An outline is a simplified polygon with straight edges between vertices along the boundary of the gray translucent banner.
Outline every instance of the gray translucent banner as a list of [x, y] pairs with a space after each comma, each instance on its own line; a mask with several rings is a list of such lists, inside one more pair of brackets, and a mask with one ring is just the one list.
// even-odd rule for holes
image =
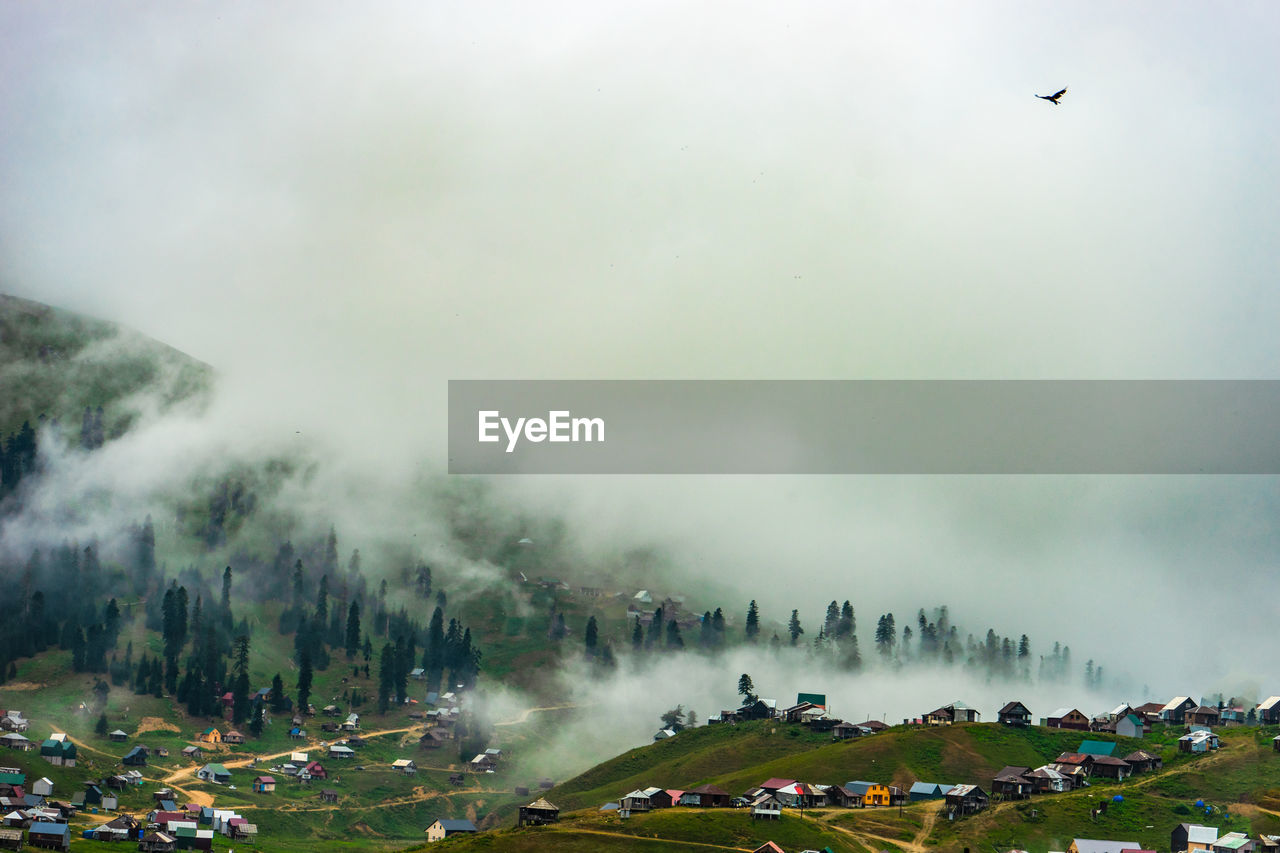
[[454, 381], [449, 382], [449, 471], [460, 474], [1280, 474], [1280, 381]]

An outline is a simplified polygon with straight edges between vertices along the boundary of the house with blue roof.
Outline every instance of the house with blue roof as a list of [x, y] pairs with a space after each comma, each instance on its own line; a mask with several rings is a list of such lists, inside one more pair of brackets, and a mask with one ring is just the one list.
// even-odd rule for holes
[[32, 824], [28, 831], [28, 842], [31, 846], [49, 849], [69, 850], [70, 842], [70, 827], [66, 824], [57, 824], [46, 822], [37, 822]]
[[478, 830], [472, 821], [463, 819], [443, 819], [438, 819], [425, 830], [428, 842], [435, 842], [451, 836], [466, 833], [476, 833]]
[[922, 782], [916, 782], [910, 788], [908, 793], [910, 802], [934, 799], [943, 799], [952, 786], [945, 784]]

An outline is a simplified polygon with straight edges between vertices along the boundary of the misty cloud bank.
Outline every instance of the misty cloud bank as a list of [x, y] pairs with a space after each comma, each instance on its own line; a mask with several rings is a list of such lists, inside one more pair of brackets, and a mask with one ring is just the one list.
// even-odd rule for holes
[[[760, 697], [777, 699], [779, 709], [795, 704], [797, 692], [826, 693], [830, 715], [857, 723], [873, 718], [894, 725], [919, 718], [945, 704], [961, 701], [979, 710], [982, 722], [995, 722], [998, 710], [1011, 700], [1023, 701], [1037, 720], [1062, 707], [1076, 707], [1089, 716], [1104, 713], [1125, 702], [1136, 705], [1149, 700], [1167, 701], [1173, 694], [1141, 696], [1138, 690], [1088, 690], [1076, 680], [1059, 684], [1030, 683], [1016, 679], [980, 679], [961, 669], [930, 666], [886, 667], [872, 660], [865, 670], [853, 674], [814, 662], [804, 651], [737, 648], [715, 659], [693, 654], [668, 654], [655, 660], [624, 657], [617, 671], [605, 676], [585, 666], [569, 665], [559, 676], [554, 693], [581, 706], [542, 742], [521, 755], [521, 768], [561, 781], [621, 752], [653, 742], [653, 735], [662, 728], [661, 714], [680, 705], [695, 712], [700, 726], [712, 715], [739, 707], [738, 675], [749, 673]], [[487, 713], [494, 720], [511, 719], [527, 706], [527, 697], [489, 686], [484, 689]], [[654, 784], [688, 784], [695, 780], [654, 780]]]

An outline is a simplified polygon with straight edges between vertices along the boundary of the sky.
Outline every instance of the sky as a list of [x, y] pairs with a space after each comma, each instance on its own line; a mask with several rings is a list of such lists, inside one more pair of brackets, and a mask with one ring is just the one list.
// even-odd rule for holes
[[[175, 459], [302, 436], [315, 449], [342, 448], [335, 478], [367, 472], [402, 483], [418, 470], [442, 471], [445, 381], [466, 378], [986, 378], [1280, 378], [1276, 335], [1280, 178], [1276, 167], [1275, 4], [1105, 3], [514, 3], [34, 4], [0, 0], [0, 290], [128, 325], [215, 366], [222, 383], [205, 423], [173, 422], [120, 455], [161, 447]], [[1249, 604], [1279, 594], [1276, 479], [1167, 477], [600, 478], [528, 478], [496, 484], [512, 504], [567, 516], [585, 545], [660, 542], [690, 574], [815, 617], [830, 598], [856, 597], [864, 614], [947, 602], [963, 621], [1059, 636], [1103, 658], [1123, 639], [1136, 679], [1172, 693], [1224, 688], [1274, 672], [1272, 656], [1242, 639], [1271, 629], [1267, 611]], [[330, 507], [377, 525], [362, 488]], [[1197, 636], [1185, 660], [1171, 660], [1161, 638]], [[1069, 87], [1060, 106], [1032, 98]]]

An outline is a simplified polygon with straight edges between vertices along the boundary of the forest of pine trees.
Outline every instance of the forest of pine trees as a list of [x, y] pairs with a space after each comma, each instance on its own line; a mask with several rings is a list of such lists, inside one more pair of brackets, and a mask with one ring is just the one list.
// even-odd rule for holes
[[[410, 560], [370, 587], [358, 549], [343, 564], [336, 527], [311, 542], [277, 541], [269, 555], [247, 556], [240, 571], [228, 565], [211, 581], [193, 565], [172, 572], [158, 557], [155, 526], [149, 515], [126, 532], [126, 547], [104, 566], [97, 543], [66, 542], [33, 551], [24, 565], [0, 565], [0, 575], [11, 583], [21, 607], [0, 628], [0, 681], [13, 676], [16, 661], [55, 647], [69, 652], [74, 671], [109, 675], [110, 683], [154, 695], [170, 695], [196, 716], [230, 715], [236, 725], [256, 719], [249, 624], [234, 613], [236, 603], [281, 602], [276, 631], [291, 639], [296, 673], [290, 684], [272, 684], [270, 706], [275, 711], [309, 701], [314, 674], [335, 666], [335, 655], [355, 673], [376, 674], [378, 704], [388, 708], [408, 699], [408, 673], [420, 666], [427, 691], [475, 686], [483, 657], [470, 627], [448, 609], [448, 599], [430, 565]], [[815, 619], [795, 608], [765, 615], [756, 600], [748, 601], [738, 630], [720, 606], [689, 615], [671, 602], [630, 618], [623, 632], [614, 633], [593, 614], [573, 628], [552, 594], [547, 612], [547, 640], [562, 654], [577, 646], [568, 637], [581, 637], [581, 655], [595, 667], [614, 668], [619, 646], [631, 655], [715, 654], [742, 644], [767, 645], [841, 670], [926, 665], [963, 667], [983, 677], [1059, 683], [1081, 679], [1065, 644], [1037, 654], [1028, 635], [1004, 636], [991, 627], [976, 635], [954, 625], [947, 607], [919, 608], [913, 619], [880, 613], [868, 638], [875, 648], [863, 656], [853, 602], [832, 600]], [[179, 514], [179, 532], [207, 550], [218, 546], [257, 509], [257, 496], [246, 480], [224, 476]], [[28, 425], [0, 442], [0, 513], [13, 506], [20, 480], [39, 473], [38, 433]], [[139, 617], [163, 639], [159, 655], [118, 649], [121, 624]], [[101, 410], [85, 410], [79, 449], [91, 453], [103, 443]], [[1094, 689], [1104, 686], [1104, 666], [1090, 659], [1083, 668], [1083, 682]], [[419, 605], [410, 610], [389, 589], [389, 577]]]
[[[893, 612], [879, 615], [873, 634], [875, 665], [898, 667], [934, 665], [963, 667], [981, 676], [1015, 681], [1052, 683], [1069, 682], [1077, 677], [1070, 664], [1070, 648], [1055, 641], [1051, 651], [1034, 659], [1029, 635], [1003, 636], [990, 627], [980, 638], [971, 633], [964, 633], [952, 621], [949, 608], [944, 605], [928, 610], [919, 607], [913, 623], [899, 627]], [[739, 644], [759, 643], [762, 616], [757, 601], [751, 600], [746, 608], [742, 631], [736, 636], [727, 629], [723, 609], [705, 610], [697, 620], [696, 640], [686, 645], [678, 619], [659, 605], [647, 619], [636, 613], [629, 623], [629, 653], [638, 657], [687, 650], [712, 654]], [[802, 639], [807, 635], [799, 609], [791, 610], [781, 639], [775, 632], [769, 645], [791, 647], [822, 663], [851, 672], [864, 667], [853, 603], [830, 601], [810, 642]], [[583, 640], [584, 655], [591, 661], [607, 657], [610, 667], [615, 663], [611, 644], [601, 639], [600, 624], [593, 614], [587, 622]], [[1103, 687], [1102, 666], [1089, 661], [1084, 670], [1084, 685], [1094, 689]]]
[[[191, 716], [221, 718], [261, 731], [265, 711], [282, 712], [308, 700], [315, 671], [328, 670], [337, 654], [349, 664], [369, 664], [375, 637], [390, 650], [386, 671], [377, 674], [388, 683], [387, 701], [406, 701], [408, 672], [421, 665], [430, 689], [475, 686], [483, 657], [469, 626], [445, 613], [443, 590], [437, 590], [437, 604], [426, 624], [388, 603], [385, 581], [370, 595], [355, 551], [345, 573], [338, 570], [336, 533], [332, 528], [321, 550], [316, 571], [309, 569], [291, 543], [280, 543], [275, 560], [256, 568], [253, 590], [282, 588], [284, 605], [277, 627], [281, 635], [292, 636], [297, 677], [289, 686], [276, 675], [265, 710], [252, 682], [252, 630], [244, 617], [235, 613], [236, 601], [254, 601], [232, 566], [224, 566], [215, 589], [192, 567], [170, 577], [157, 561], [155, 527], [149, 517], [128, 531], [127, 546], [112, 564], [102, 565], [96, 544], [64, 543], [45, 552], [36, 549], [23, 566], [0, 565], [0, 572], [21, 594], [17, 611], [0, 625], [0, 683], [16, 674], [16, 662], [55, 647], [69, 652], [73, 671], [108, 674], [112, 685], [142, 694], [173, 697]], [[132, 643], [118, 649], [122, 626], [138, 618], [160, 637], [160, 653], [135, 655]], [[420, 565], [416, 575], [419, 590], [430, 587], [430, 569]], [[275, 580], [259, 583], [264, 572], [275, 572]], [[122, 608], [120, 595], [131, 603]]]

